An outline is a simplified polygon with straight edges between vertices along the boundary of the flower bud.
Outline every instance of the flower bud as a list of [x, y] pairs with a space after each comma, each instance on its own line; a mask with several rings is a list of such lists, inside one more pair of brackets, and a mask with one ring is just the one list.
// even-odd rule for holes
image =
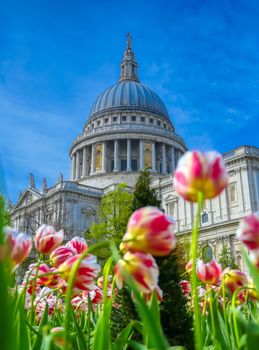
[[197, 270], [196, 268], [198, 278], [204, 283], [207, 284], [213, 284], [215, 285], [218, 281], [220, 277], [221, 271], [221, 266], [214, 260], [209, 261], [211, 262], [205, 263], [203, 261], [199, 260], [197, 263]]
[[259, 215], [258, 213], [256, 214], [252, 214], [247, 216], [240, 222], [238, 231], [237, 232], [237, 238], [245, 244], [250, 250], [254, 250], [259, 249]]
[[153, 207], [145, 207], [139, 209], [132, 214], [128, 222], [127, 228], [127, 232], [124, 236], [120, 249], [124, 251], [129, 251], [133, 253], [138, 252], [149, 254], [156, 256], [164, 256], [169, 254], [176, 247], [176, 237], [174, 230], [175, 225], [173, 221], [168, 218], [164, 213], [157, 208]]
[[18, 265], [22, 263], [29, 255], [32, 247], [32, 241], [30, 237], [24, 233], [20, 233], [13, 229], [9, 227], [4, 227], [4, 231], [6, 235], [6, 252], [10, 257], [14, 265]]
[[233, 269], [227, 268], [222, 272], [222, 282], [225, 286], [229, 288], [232, 293], [237, 289], [245, 286], [248, 284], [248, 280], [246, 274], [241, 271]]
[[185, 297], [189, 297], [191, 293], [191, 283], [189, 281], [185, 280], [181, 280], [179, 283], [179, 285], [181, 288], [182, 292]]
[[116, 282], [119, 289], [122, 288], [123, 283], [125, 279], [124, 273], [130, 274], [140, 291], [146, 294], [150, 293], [157, 287], [159, 271], [156, 263], [154, 259], [150, 254], [136, 253], [127, 252], [118, 262], [115, 267], [115, 272]]
[[80, 254], [86, 251], [88, 247], [86, 242], [84, 238], [82, 237], [77, 237], [77, 236], [72, 239], [66, 244], [66, 247], [70, 248], [70, 249], [75, 251], [75, 254]]
[[70, 257], [76, 255], [76, 252], [70, 248], [66, 246], [60, 246], [53, 250], [50, 255], [50, 262], [54, 267], [58, 267], [60, 265], [66, 260]]
[[213, 151], [212, 152], [202, 153], [198, 151], [194, 151], [190, 152], [186, 152], [180, 159], [178, 163], [177, 168], [174, 174], [174, 184], [176, 192], [186, 200], [193, 202], [198, 202], [198, 193], [202, 191], [204, 199], [210, 199], [219, 195], [227, 185], [228, 179], [226, 170], [222, 156], [218, 153]]
[[51, 252], [57, 247], [61, 244], [64, 238], [64, 234], [63, 230], [61, 230], [57, 232], [55, 230], [52, 226], [48, 226], [44, 224], [37, 230], [34, 240], [35, 247], [38, 252], [47, 254]]
[[[80, 263], [79, 267], [75, 275], [74, 287], [80, 290], [86, 290], [90, 291], [96, 288], [95, 281], [100, 271], [100, 267], [97, 263], [96, 257], [92, 255], [87, 255]], [[68, 283], [73, 266], [77, 263], [78, 259], [80, 259], [80, 255], [74, 255], [68, 259], [62, 264], [58, 267], [58, 271], [61, 273], [61, 277]]]

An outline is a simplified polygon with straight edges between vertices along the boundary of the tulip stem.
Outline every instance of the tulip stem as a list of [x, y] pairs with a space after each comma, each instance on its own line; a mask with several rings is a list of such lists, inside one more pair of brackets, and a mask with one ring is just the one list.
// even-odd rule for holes
[[200, 222], [200, 216], [202, 208], [203, 198], [203, 193], [198, 191], [198, 207], [196, 215], [192, 232], [192, 265], [193, 265], [191, 278], [192, 284], [192, 297], [194, 301], [194, 327], [195, 349], [198, 350], [202, 350], [201, 327], [201, 320], [199, 303], [197, 290], [198, 284], [196, 269], [197, 262], [198, 242], [198, 234]]

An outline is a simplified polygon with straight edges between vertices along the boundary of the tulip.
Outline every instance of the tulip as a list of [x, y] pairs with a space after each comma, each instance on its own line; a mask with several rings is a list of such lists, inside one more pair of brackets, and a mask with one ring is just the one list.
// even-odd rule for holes
[[123, 241], [120, 247], [121, 251], [129, 251], [132, 253], [139, 252], [149, 254], [156, 256], [164, 256], [169, 254], [176, 246], [176, 237], [174, 230], [175, 225], [173, 221], [168, 218], [164, 213], [157, 208], [153, 207], [145, 207], [139, 209], [132, 214], [128, 222], [127, 229], [127, 233], [123, 236]]
[[[193, 263], [192, 259], [188, 261], [185, 267], [186, 272], [190, 275], [191, 275], [193, 268]], [[197, 264], [197, 261], [196, 262]]]
[[259, 294], [256, 290], [255, 284], [254, 283], [252, 279], [250, 277], [248, 281], [248, 286], [247, 293], [249, 297], [252, 301], [258, 301], [259, 299]]
[[[92, 255], [88, 255], [80, 262], [79, 267], [75, 275], [74, 287], [80, 290], [91, 290], [95, 289], [95, 281], [100, 271], [100, 267], [97, 263], [96, 257]], [[79, 258], [80, 260], [80, 255], [74, 255], [66, 260], [65, 262], [58, 267], [58, 271], [61, 273], [61, 277], [67, 282], [69, 280], [72, 268], [77, 262]]]
[[124, 274], [130, 274], [140, 291], [146, 294], [151, 292], [157, 287], [159, 271], [156, 263], [154, 259], [150, 254], [134, 253], [128, 252], [124, 254], [123, 259], [119, 260], [115, 267], [115, 271], [116, 283], [119, 289], [121, 289], [125, 278]]
[[[103, 289], [104, 283], [104, 276], [102, 276], [98, 278], [97, 282], [97, 286], [102, 289]], [[112, 281], [113, 277], [114, 276], [110, 275], [108, 277], [108, 288], [111, 288], [112, 286]]]
[[75, 255], [77, 254], [76, 251], [66, 246], [60, 246], [53, 250], [50, 255], [50, 260], [51, 264], [55, 267], [57, 267], [70, 257]]
[[86, 302], [88, 302], [88, 294], [93, 305], [99, 304], [101, 303], [103, 298], [103, 294], [101, 289], [97, 287], [93, 290], [89, 292], [84, 291], [82, 297], [85, 301]]
[[9, 227], [4, 227], [4, 231], [6, 235], [6, 246], [7, 250], [6, 252], [10, 257], [14, 265], [18, 265], [22, 263], [29, 255], [32, 247], [32, 241], [30, 237], [24, 233], [20, 233], [13, 229]]
[[63, 230], [61, 230], [57, 232], [55, 230], [52, 226], [48, 226], [44, 224], [38, 229], [34, 238], [34, 242], [36, 250], [41, 253], [50, 253], [61, 244], [64, 238], [64, 234]]
[[256, 214], [252, 214], [245, 217], [240, 223], [239, 228], [237, 232], [237, 238], [245, 244], [250, 250], [254, 250], [259, 249], [259, 215], [258, 213]]
[[222, 156], [218, 153], [213, 151], [212, 152], [202, 153], [198, 151], [194, 151], [190, 152], [186, 152], [179, 161], [174, 176], [174, 184], [176, 192], [185, 199], [191, 202], [198, 202], [198, 193], [202, 191], [204, 199], [210, 199], [219, 195], [227, 185], [228, 179], [226, 170]]
[[88, 307], [87, 302], [88, 304], [88, 300], [86, 300], [80, 296], [75, 296], [75, 297], [71, 299], [71, 303], [73, 307], [74, 310], [79, 311], [87, 311]]
[[207, 284], [213, 284], [215, 285], [218, 281], [220, 277], [221, 271], [221, 266], [214, 260], [211, 261], [207, 263], [202, 262], [204, 261], [199, 260], [197, 263], [197, 267], [196, 269], [198, 278], [204, 283]]
[[159, 286], [157, 286], [153, 291], [153, 292], [146, 294], [143, 295], [147, 303], [148, 302], [150, 301], [152, 297], [152, 293], [156, 293], [155, 294], [157, 298], [158, 303], [160, 304], [163, 300], [163, 292]]
[[53, 343], [58, 347], [62, 349], [64, 349], [63, 348], [65, 344], [65, 331], [63, 327], [55, 327], [51, 329], [50, 334], [52, 334], [53, 338]]
[[191, 293], [191, 283], [189, 281], [185, 280], [181, 280], [179, 283], [179, 285], [181, 288], [182, 292], [185, 297], [189, 297]]
[[75, 237], [69, 241], [66, 245], [66, 247], [70, 248], [70, 249], [75, 251], [75, 254], [80, 254], [86, 251], [88, 247], [88, 246], [84, 238], [82, 237]]
[[245, 286], [248, 284], [248, 280], [246, 274], [241, 271], [228, 268], [226, 268], [222, 273], [222, 282], [225, 286], [229, 288], [232, 293], [237, 289]]

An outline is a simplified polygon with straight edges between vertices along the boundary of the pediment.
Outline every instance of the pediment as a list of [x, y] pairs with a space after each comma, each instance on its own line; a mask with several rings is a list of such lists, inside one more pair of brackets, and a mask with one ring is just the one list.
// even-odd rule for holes
[[26, 206], [41, 198], [42, 198], [42, 194], [37, 191], [34, 189], [27, 189], [21, 196], [18, 200], [19, 201], [15, 204], [14, 208], [17, 209], [17, 208]]

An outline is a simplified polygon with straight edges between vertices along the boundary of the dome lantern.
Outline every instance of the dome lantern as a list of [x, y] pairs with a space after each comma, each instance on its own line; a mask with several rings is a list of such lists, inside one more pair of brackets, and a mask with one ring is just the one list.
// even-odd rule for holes
[[131, 48], [131, 37], [129, 32], [127, 35], [127, 47], [125, 53], [124, 51], [123, 59], [120, 66], [120, 81], [128, 80], [132, 80], [138, 82], [140, 82], [138, 78], [138, 64], [136, 60], [135, 61], [135, 57], [134, 53]]

